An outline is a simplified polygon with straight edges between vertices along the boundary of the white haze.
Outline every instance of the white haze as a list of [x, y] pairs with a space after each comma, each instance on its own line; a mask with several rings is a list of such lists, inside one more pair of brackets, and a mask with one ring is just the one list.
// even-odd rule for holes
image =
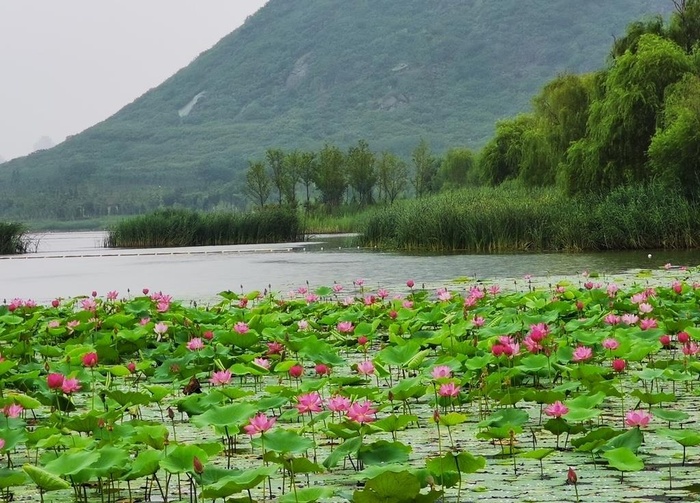
[[7, 160], [30, 153], [43, 136], [56, 143], [105, 119], [150, 89], [158, 85], [244, 22], [246, 18], [265, 4], [264, 0], [0, 0], [0, 94], [3, 104], [0, 110], [0, 158]]

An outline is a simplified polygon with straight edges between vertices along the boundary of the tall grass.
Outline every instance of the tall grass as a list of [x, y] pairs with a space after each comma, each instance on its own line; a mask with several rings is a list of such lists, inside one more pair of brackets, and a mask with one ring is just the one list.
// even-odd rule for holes
[[105, 243], [105, 247], [146, 248], [239, 244], [248, 244], [295, 241], [303, 239], [303, 231], [300, 220], [296, 213], [282, 208], [272, 208], [252, 213], [199, 213], [191, 210], [177, 209], [159, 210], [153, 213], [124, 220], [115, 225], [109, 230]]
[[0, 221], [0, 255], [21, 254], [29, 252], [34, 245], [27, 233], [27, 229], [23, 224], [8, 222], [4, 223]]
[[477, 253], [517, 251], [568, 251], [670, 248], [694, 248], [700, 244], [700, 209], [677, 194], [655, 185], [644, 187], [625, 187], [617, 189], [606, 196], [590, 196], [583, 198], [571, 198], [554, 189], [526, 189], [515, 186], [469, 189], [401, 203], [377, 211], [369, 217], [361, 239], [363, 245], [406, 250], [443, 251], [467, 251]]

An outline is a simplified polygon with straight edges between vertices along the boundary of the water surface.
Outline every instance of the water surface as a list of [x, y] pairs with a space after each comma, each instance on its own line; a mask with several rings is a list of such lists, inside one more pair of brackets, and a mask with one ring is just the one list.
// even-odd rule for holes
[[218, 292], [226, 290], [245, 291], [270, 289], [282, 293], [308, 283], [312, 288], [337, 282], [351, 289], [353, 280], [365, 279], [367, 288], [400, 288], [409, 277], [430, 287], [450, 284], [457, 278], [487, 281], [521, 281], [526, 274], [540, 279], [579, 274], [587, 270], [608, 276], [644, 268], [661, 268], [666, 264], [694, 266], [700, 263], [700, 251], [644, 251], [568, 254], [428, 255], [413, 255], [356, 248], [349, 237], [314, 236], [307, 242], [284, 244], [226, 246], [135, 250], [103, 248], [104, 232], [73, 232], [40, 234], [38, 252], [18, 257], [0, 256], [0, 301], [17, 297], [47, 302], [54, 298], [88, 295], [94, 290], [101, 296], [114, 289], [123, 295], [140, 293], [143, 288], [167, 293], [180, 300], [213, 300]]

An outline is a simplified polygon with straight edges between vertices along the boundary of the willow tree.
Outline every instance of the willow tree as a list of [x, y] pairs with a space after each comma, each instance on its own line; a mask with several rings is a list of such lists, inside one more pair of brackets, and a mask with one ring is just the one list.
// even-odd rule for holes
[[698, 199], [700, 195], [700, 77], [687, 73], [682, 80], [668, 88], [662, 123], [652, 140], [649, 149], [650, 166], [653, 174], [667, 185], [677, 189], [689, 199]]
[[602, 96], [591, 104], [587, 136], [572, 146], [567, 154], [567, 161], [564, 173], [565, 184], [569, 192], [581, 192], [593, 190], [607, 190], [627, 183], [642, 183], [652, 178], [648, 163], [647, 151], [663, 108], [664, 94], [668, 86], [680, 80], [692, 67], [690, 58], [681, 47], [669, 40], [652, 34], [643, 34], [639, 39], [634, 52], [629, 50], [615, 60], [602, 81]]
[[534, 120], [532, 115], [520, 115], [513, 119], [498, 122], [496, 126], [496, 133], [493, 139], [486, 144], [482, 150], [479, 161], [479, 168], [482, 178], [489, 184], [494, 186], [518, 177], [523, 156], [523, 145], [524, 134], [534, 126]]

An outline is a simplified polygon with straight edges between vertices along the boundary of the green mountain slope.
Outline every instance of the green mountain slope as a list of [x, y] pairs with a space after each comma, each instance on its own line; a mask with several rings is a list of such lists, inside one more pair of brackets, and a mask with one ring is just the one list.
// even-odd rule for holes
[[271, 0], [259, 13], [179, 72], [105, 121], [51, 149], [3, 164], [0, 170], [0, 216], [71, 218], [117, 212], [121, 214], [143, 211], [160, 204], [178, 203], [202, 208], [243, 202], [240, 179], [249, 159], [258, 158], [270, 147], [317, 149], [327, 142], [346, 147], [363, 137], [374, 150], [390, 149], [404, 156], [424, 137], [438, 153], [449, 146], [481, 147], [492, 134], [496, 120], [528, 109], [530, 100], [543, 84], [561, 72], [586, 72], [602, 66], [612, 41], [631, 22], [653, 13], [667, 14], [672, 8], [671, 0], [331, 0]]

